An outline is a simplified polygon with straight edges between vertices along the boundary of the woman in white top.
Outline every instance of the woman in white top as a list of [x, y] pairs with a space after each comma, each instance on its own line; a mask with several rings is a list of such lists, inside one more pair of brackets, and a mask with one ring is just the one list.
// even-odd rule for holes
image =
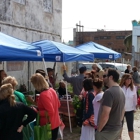
[[133, 127], [134, 117], [134, 113], [136, 109], [137, 103], [137, 93], [136, 88], [133, 83], [132, 76], [129, 74], [124, 74], [122, 77], [121, 82], [120, 80], [120, 85], [122, 88], [124, 92], [125, 96], [125, 115], [124, 115], [126, 119], [128, 130], [129, 135], [130, 139], [130, 140], [134, 140], [134, 131]]
[[95, 95], [95, 97], [92, 102], [94, 110], [94, 122], [97, 127], [98, 111], [99, 113], [100, 103], [100, 102], [103, 96], [104, 91], [103, 93], [102, 89], [103, 85], [103, 80], [99, 79], [100, 78], [95, 78], [93, 81], [93, 87]]

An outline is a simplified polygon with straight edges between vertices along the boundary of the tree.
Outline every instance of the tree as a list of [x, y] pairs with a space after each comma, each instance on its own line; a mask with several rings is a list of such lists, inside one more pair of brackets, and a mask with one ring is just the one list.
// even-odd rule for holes
[[132, 34], [128, 36], [124, 39], [124, 44], [126, 47], [127, 52], [131, 52], [132, 48]]

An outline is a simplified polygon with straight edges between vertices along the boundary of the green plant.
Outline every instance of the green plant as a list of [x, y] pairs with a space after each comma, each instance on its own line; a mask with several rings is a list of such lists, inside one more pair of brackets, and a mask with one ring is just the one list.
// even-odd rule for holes
[[59, 87], [59, 83], [56, 83], [55, 85], [55, 89], [58, 89]]
[[74, 95], [72, 103], [74, 107], [75, 111], [74, 109], [75, 114], [77, 110], [82, 108], [82, 104], [81, 100], [80, 100], [78, 95]]
[[[72, 88], [71, 84], [67, 84], [67, 89], [68, 93], [73, 94], [73, 86]], [[58, 89], [59, 87], [59, 83], [56, 83], [55, 85], [55, 89]]]
[[70, 83], [67, 87], [67, 89], [69, 93], [73, 93], [73, 88]]
[[33, 95], [36, 94], [32, 91], [29, 91], [28, 94], [29, 95]]

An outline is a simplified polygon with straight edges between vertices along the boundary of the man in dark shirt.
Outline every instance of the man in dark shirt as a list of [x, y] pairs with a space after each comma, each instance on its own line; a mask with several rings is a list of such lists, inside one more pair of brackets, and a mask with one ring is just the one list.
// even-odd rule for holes
[[127, 65], [127, 70], [126, 68], [125, 73], [130, 73], [131, 67], [131, 65]]
[[109, 89], [106, 90], [101, 101], [101, 104], [99, 112], [97, 128], [98, 128], [96, 132], [95, 139], [98, 140], [118, 140], [120, 133], [122, 129], [122, 122], [124, 114], [125, 97], [123, 92], [120, 86], [118, 85], [119, 75], [117, 71], [113, 69], [109, 69], [107, 73], [107, 75], [105, 79], [104, 77], [104, 82], [106, 83], [109, 88]]
[[79, 68], [79, 70], [80, 74], [77, 76], [68, 77], [67, 73], [66, 72], [66, 67], [64, 64], [63, 68], [64, 72], [63, 76], [65, 81], [67, 81], [69, 84], [70, 82], [73, 88], [73, 93], [77, 95], [80, 95], [81, 92], [83, 87], [83, 81], [86, 74], [86, 69], [87, 71], [86, 67], [83, 67]]

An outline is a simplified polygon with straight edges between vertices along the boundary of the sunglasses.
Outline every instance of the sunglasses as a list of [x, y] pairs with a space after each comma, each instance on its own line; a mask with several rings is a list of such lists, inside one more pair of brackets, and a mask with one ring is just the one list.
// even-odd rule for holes
[[128, 78], [126, 79], [132, 80], [132, 78]]
[[103, 78], [105, 78], [109, 75], [103, 75]]

